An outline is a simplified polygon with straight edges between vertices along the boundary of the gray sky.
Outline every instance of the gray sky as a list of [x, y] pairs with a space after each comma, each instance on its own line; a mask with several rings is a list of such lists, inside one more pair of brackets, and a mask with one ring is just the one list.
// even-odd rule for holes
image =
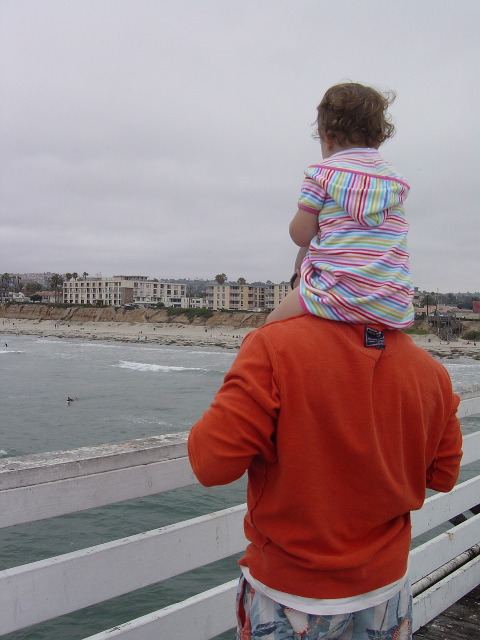
[[1, 272], [41, 271], [146, 275], [160, 278], [193, 277], [210, 278], [222, 271], [231, 279], [279, 281], [289, 279], [296, 250], [288, 235], [288, 223], [294, 214], [305, 167], [321, 159], [319, 144], [310, 137], [318, 103], [328, 86], [347, 79], [398, 92], [391, 111], [398, 133], [382, 147], [383, 156], [408, 178], [412, 189], [405, 205], [410, 226], [411, 267], [415, 285], [423, 289], [445, 291], [480, 291], [479, 155], [480, 55], [480, 1], [469, 0], [174, 0], [0, 0], [0, 170]]

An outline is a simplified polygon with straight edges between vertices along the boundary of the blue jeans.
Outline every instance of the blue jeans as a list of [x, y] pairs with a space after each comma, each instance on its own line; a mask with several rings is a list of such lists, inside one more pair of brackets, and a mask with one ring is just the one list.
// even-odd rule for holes
[[271, 599], [254, 589], [243, 576], [241, 576], [237, 592], [237, 640], [397, 640], [412, 640], [412, 599], [409, 585], [389, 600], [379, 605], [363, 610], [345, 614], [333, 615], [317, 615], [304, 613], [287, 607]]

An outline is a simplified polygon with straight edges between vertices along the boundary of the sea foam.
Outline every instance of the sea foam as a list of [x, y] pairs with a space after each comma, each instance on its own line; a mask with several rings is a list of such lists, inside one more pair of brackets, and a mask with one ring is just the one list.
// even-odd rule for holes
[[171, 366], [125, 361], [121, 360], [116, 365], [112, 365], [122, 368], [146, 372], [160, 372], [164, 373], [173, 372], [196, 371], [201, 371], [205, 372], [209, 370], [204, 368]]

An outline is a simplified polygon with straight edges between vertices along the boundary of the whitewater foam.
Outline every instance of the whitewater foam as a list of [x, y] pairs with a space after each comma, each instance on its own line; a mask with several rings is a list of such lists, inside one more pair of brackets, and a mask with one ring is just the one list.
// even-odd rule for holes
[[120, 360], [117, 364], [111, 366], [139, 371], [148, 372], [159, 372], [166, 373], [171, 372], [200, 371], [207, 372], [209, 369], [194, 367], [187, 367], [171, 366], [133, 362]]

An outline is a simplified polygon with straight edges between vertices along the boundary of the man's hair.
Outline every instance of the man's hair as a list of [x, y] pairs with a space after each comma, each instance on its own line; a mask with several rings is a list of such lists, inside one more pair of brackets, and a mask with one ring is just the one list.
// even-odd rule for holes
[[298, 272], [295, 272], [290, 279], [290, 288], [293, 290], [295, 286], [296, 281], [299, 276], [297, 273]]
[[372, 88], [353, 82], [348, 82], [336, 85], [328, 89], [317, 109], [317, 131], [313, 136], [320, 138], [325, 134], [333, 138], [340, 146], [349, 143], [365, 145], [369, 147], [378, 147], [387, 139], [393, 136], [395, 132], [395, 128], [386, 112], [389, 106], [395, 100], [395, 93], [392, 91], [381, 93]]

